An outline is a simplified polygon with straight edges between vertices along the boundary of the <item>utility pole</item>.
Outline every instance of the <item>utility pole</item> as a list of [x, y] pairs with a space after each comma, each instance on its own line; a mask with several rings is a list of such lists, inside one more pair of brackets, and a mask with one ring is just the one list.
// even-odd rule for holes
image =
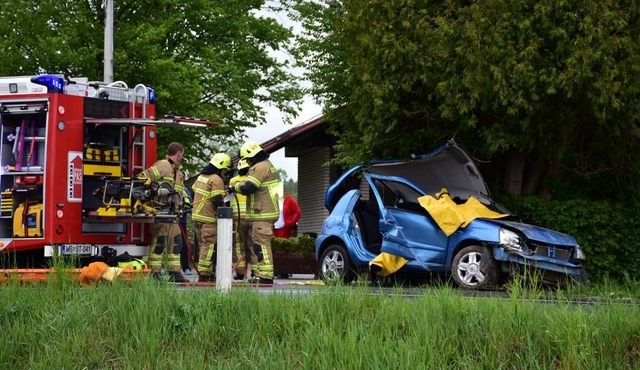
[[104, 67], [103, 78], [104, 82], [109, 83], [113, 82], [113, 49], [114, 41], [113, 43], [114, 27], [114, 0], [105, 0], [104, 4], [105, 6], [105, 17], [104, 40]]

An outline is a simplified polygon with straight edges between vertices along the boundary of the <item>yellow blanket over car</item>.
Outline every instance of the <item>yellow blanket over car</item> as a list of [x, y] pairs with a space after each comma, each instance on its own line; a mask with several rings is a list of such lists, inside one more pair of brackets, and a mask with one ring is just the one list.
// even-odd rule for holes
[[492, 211], [474, 197], [469, 197], [467, 201], [462, 204], [458, 204], [453, 201], [448, 192], [444, 187], [435, 197], [428, 195], [423, 196], [418, 199], [419, 204], [428, 211], [445, 235], [449, 236], [461, 227], [463, 228], [469, 225], [475, 218], [485, 218], [496, 219], [505, 217], [509, 215]]

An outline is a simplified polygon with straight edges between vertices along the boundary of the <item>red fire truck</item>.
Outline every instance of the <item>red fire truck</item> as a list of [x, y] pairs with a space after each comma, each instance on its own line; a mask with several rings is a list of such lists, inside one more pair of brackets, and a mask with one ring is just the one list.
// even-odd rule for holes
[[58, 75], [33, 76], [0, 78], [0, 191], [0, 248], [6, 267], [26, 252], [31, 256], [75, 255], [79, 256], [112, 257], [127, 252], [132, 256], [144, 256], [148, 250], [149, 238], [144, 224], [155, 222], [176, 222], [182, 210], [175, 200], [175, 192], [163, 184], [148, 184], [136, 179], [136, 175], [156, 161], [158, 127], [170, 127], [180, 124], [200, 126], [215, 123], [179, 117], [155, 117], [155, 91], [142, 83], [130, 88], [123, 82], [106, 83], [89, 81], [85, 78], [68, 78]]

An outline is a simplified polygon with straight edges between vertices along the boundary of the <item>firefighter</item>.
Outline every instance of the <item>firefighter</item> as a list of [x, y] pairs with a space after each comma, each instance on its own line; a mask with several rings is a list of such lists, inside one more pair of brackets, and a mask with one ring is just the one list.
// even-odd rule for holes
[[[149, 229], [151, 236], [151, 242], [147, 261], [153, 277], [159, 278], [161, 270], [163, 254], [167, 253], [169, 277], [171, 281], [178, 282], [188, 282], [181, 273], [180, 262], [180, 253], [183, 246], [183, 241], [178, 223], [154, 223], [149, 225]], [[174, 204], [181, 208], [183, 200], [187, 204], [190, 202], [184, 188], [184, 176], [180, 169], [180, 163], [183, 158], [184, 152], [184, 148], [182, 144], [175, 142], [171, 142], [167, 148], [167, 156], [163, 159], [159, 160], [150, 167], [137, 176], [146, 183], [156, 182], [161, 183], [168, 183], [177, 193], [174, 199]]]
[[269, 160], [269, 155], [262, 149], [258, 143], [252, 141], [248, 141], [240, 147], [240, 158], [246, 160], [250, 166], [246, 180], [235, 184], [233, 190], [240, 194], [247, 195], [247, 213], [246, 217], [250, 224], [250, 245], [252, 270], [260, 283], [267, 284], [273, 283], [274, 266], [271, 245], [271, 240], [273, 233], [272, 226], [279, 216], [279, 209], [277, 189], [279, 180], [276, 169]]
[[216, 153], [202, 170], [192, 187], [194, 194], [194, 201], [192, 215], [192, 219], [200, 248], [198, 266], [199, 277], [198, 282], [207, 282], [215, 280], [213, 267], [217, 235], [217, 208], [224, 205], [224, 200], [226, 193], [224, 180], [226, 173], [231, 169], [231, 158], [226, 153]]
[[[246, 196], [239, 193], [237, 193], [231, 198], [230, 205], [233, 210], [236, 229], [234, 233], [234, 242], [233, 257], [236, 280], [243, 280], [247, 274], [247, 253], [249, 246], [248, 241], [250, 241], [250, 230], [249, 225], [246, 219]], [[249, 169], [249, 165], [245, 159], [240, 159], [237, 165], [237, 175], [230, 179], [229, 186], [232, 187], [237, 183], [246, 181], [246, 176]]]

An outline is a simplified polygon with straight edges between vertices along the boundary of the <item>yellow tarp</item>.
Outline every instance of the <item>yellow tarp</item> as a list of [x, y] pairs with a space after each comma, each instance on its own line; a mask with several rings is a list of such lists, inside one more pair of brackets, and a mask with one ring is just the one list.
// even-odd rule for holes
[[377, 256], [369, 263], [369, 268], [373, 265], [380, 267], [381, 270], [377, 274], [384, 277], [390, 275], [398, 270], [407, 263], [407, 260], [402, 257], [393, 255], [383, 252], [382, 252]]
[[461, 227], [463, 228], [469, 225], [475, 218], [488, 218], [495, 219], [508, 216], [508, 215], [495, 212], [489, 209], [475, 198], [471, 197], [463, 204], [456, 204], [451, 198], [447, 190], [443, 188], [439, 193], [437, 193], [435, 198], [429, 195], [418, 198], [419, 204], [428, 211], [445, 235], [449, 236]]

